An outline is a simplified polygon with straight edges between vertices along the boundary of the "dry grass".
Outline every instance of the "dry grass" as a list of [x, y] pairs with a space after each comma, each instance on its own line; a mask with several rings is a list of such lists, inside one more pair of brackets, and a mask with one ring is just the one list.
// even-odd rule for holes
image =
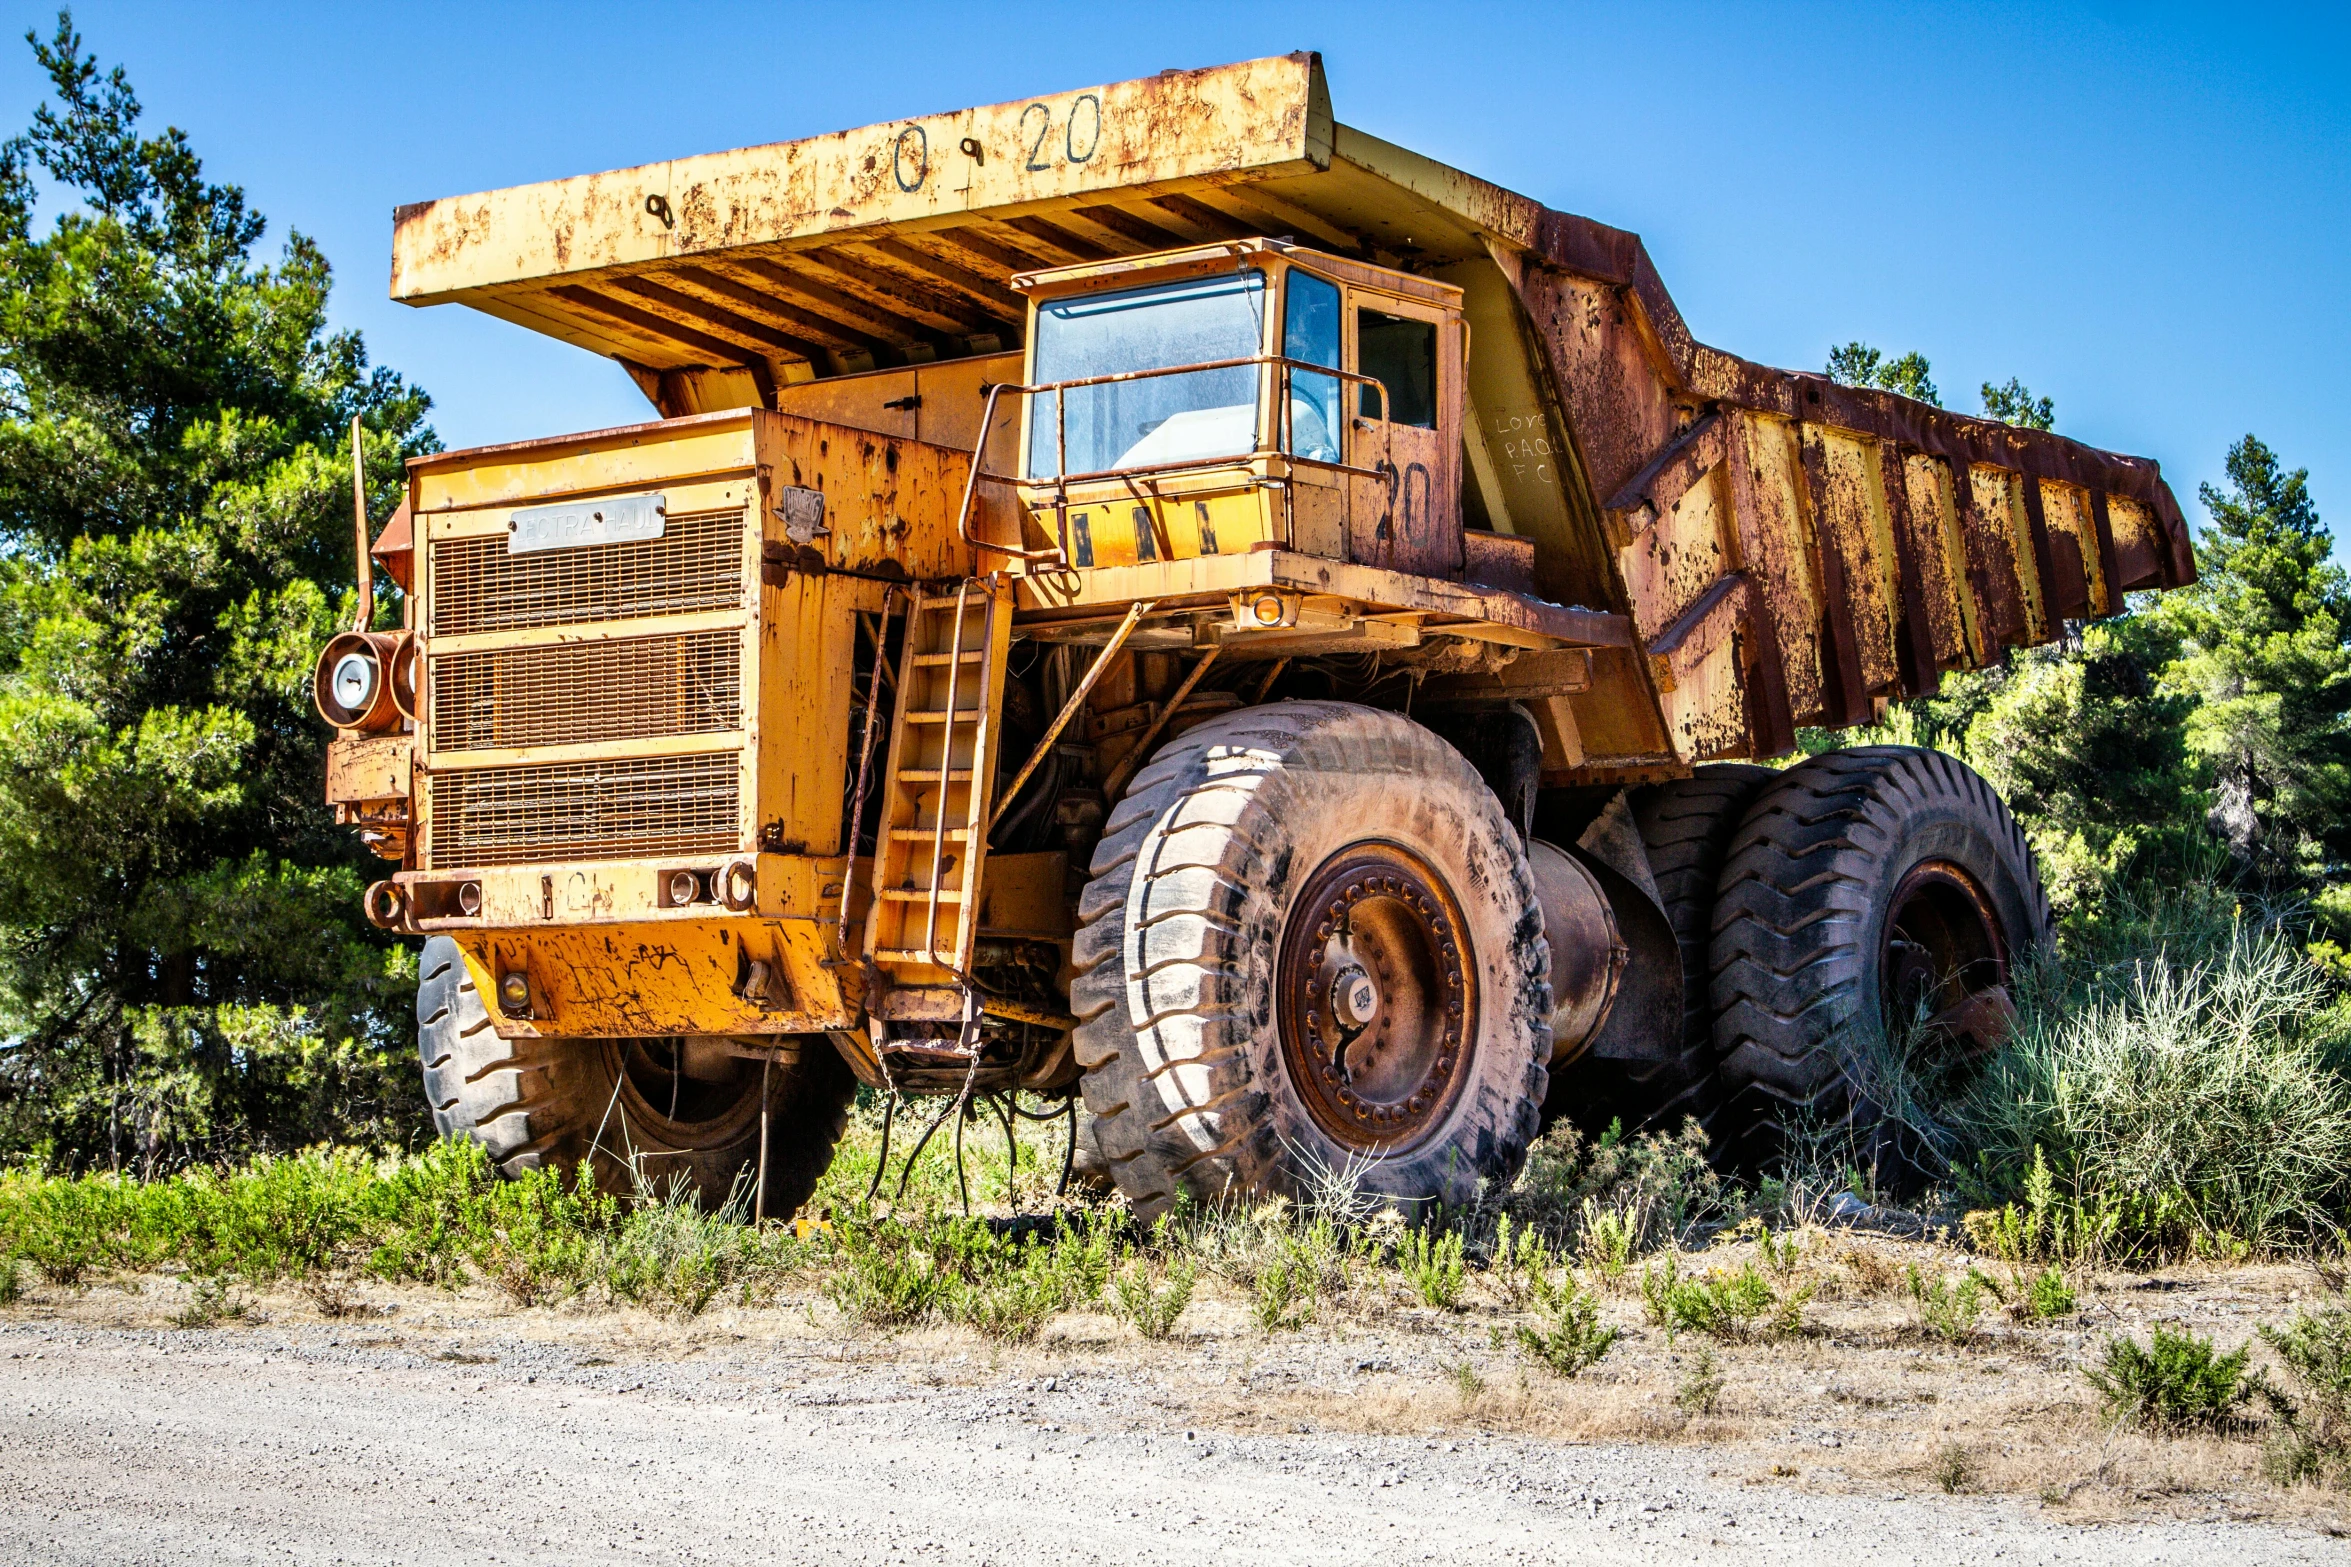
[[[1962, 1344], [1923, 1335], [1905, 1282], [1908, 1267], [1941, 1278], [1980, 1261], [1952, 1248], [1816, 1230], [1799, 1233], [1791, 1278], [1818, 1286], [1796, 1335], [1770, 1343], [1711, 1343], [1646, 1325], [1638, 1292], [1602, 1295], [1601, 1321], [1624, 1331], [1607, 1356], [1572, 1380], [1554, 1376], [1515, 1347], [1514, 1326], [1533, 1317], [1476, 1273], [1461, 1310], [1427, 1306], [1394, 1269], [1364, 1267], [1319, 1300], [1311, 1323], [1268, 1333], [1245, 1280], [1205, 1268], [1174, 1338], [1149, 1343], [1105, 1304], [1055, 1315], [1035, 1343], [1000, 1345], [952, 1323], [890, 1331], [862, 1328], [838, 1314], [814, 1280], [756, 1306], [723, 1299], [695, 1318], [579, 1301], [523, 1309], [482, 1283], [455, 1290], [357, 1280], [331, 1291], [259, 1284], [217, 1325], [322, 1323], [341, 1333], [456, 1349], [518, 1335], [624, 1363], [676, 1360], [714, 1352], [883, 1368], [917, 1386], [996, 1386], [1006, 1379], [1080, 1371], [1122, 1390], [1095, 1415], [1107, 1430], [1149, 1421], [1241, 1433], [1317, 1432], [1438, 1438], [1498, 1435], [1543, 1441], [1660, 1443], [1702, 1452], [1715, 1472], [1765, 1485], [1855, 1492], [2002, 1495], [2089, 1522], [2148, 1516], [2266, 1518], [2331, 1525], [2347, 1521], [2341, 1493], [2278, 1488], [2263, 1478], [2259, 1434], [2162, 1438], [2107, 1428], [2081, 1375], [2110, 1334], [2185, 1327], [2232, 1347], [2333, 1292], [2308, 1266], [2195, 1264], [2148, 1274], [2085, 1272], [2079, 1316], [2034, 1324], [1992, 1311]], [[34, 1281], [8, 1316], [159, 1330], [188, 1315], [197, 1292], [182, 1278], [153, 1274], [72, 1287]], [[1689, 1269], [1771, 1265], [1752, 1233], [1682, 1257]], [[1687, 1395], [1701, 1353], [1710, 1354], [1719, 1389], [1709, 1408]]]

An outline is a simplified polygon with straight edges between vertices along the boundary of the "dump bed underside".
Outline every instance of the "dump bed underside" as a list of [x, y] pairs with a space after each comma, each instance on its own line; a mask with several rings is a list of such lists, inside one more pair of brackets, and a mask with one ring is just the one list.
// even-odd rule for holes
[[1744, 361], [1692, 339], [1636, 236], [1544, 206], [1334, 122], [1318, 57], [1299, 53], [407, 207], [398, 212], [391, 294], [413, 304], [458, 301], [622, 361], [665, 414], [795, 402], [794, 385], [1016, 349], [1025, 311], [1012, 279], [1032, 269], [1272, 235], [1456, 283], [1472, 333], [1464, 465], [1496, 530], [1533, 536], [1541, 596], [1628, 616], [1641, 656], [1625, 658], [1620, 694], [1644, 711], [1586, 748], [1596, 765], [1667, 765], [1785, 749], [1795, 724], [1860, 722], [1882, 701], [1932, 690], [1942, 670], [1975, 667], [2120, 605], [2123, 592], [2192, 581], [2186, 526], [2154, 463]]

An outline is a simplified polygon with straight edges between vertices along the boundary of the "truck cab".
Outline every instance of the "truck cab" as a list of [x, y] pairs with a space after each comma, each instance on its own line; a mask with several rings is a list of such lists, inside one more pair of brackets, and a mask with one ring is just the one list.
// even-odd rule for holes
[[1020, 491], [1035, 541], [1027, 558], [1081, 570], [1279, 548], [1436, 578], [1461, 574], [1462, 378], [1467, 336], [1458, 288], [1268, 239], [1254, 239], [1113, 263], [1053, 269], [1015, 278], [1032, 309], [1021, 403]]

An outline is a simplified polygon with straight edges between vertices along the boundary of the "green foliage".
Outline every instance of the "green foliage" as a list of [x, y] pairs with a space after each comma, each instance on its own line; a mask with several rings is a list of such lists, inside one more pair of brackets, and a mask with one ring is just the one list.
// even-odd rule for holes
[[2249, 434], [2227, 454], [2228, 489], [2202, 488], [2202, 500], [2213, 521], [2197, 544], [2198, 583], [2163, 598], [2153, 613], [2182, 643], [2182, 656], [2165, 675], [2168, 683], [2196, 698], [2187, 740], [2213, 772], [2216, 791], [2211, 820], [2241, 866], [2270, 878], [2302, 881], [2351, 857], [2351, 582], [2331, 559], [2332, 541], [2309, 496], [2306, 470], [2286, 473], [2272, 450]]
[[1463, 1237], [1457, 1229], [1436, 1233], [1433, 1225], [1406, 1232], [1397, 1250], [1397, 1265], [1409, 1284], [1427, 1305], [1449, 1310], [1459, 1307], [1466, 1279]]
[[2241, 1420], [2241, 1410], [2257, 1387], [2248, 1373], [2249, 1345], [2221, 1355], [2211, 1340], [2188, 1332], [2174, 1333], [2157, 1326], [2147, 1348], [2121, 1335], [2108, 1338], [2101, 1366], [2087, 1369], [2084, 1375], [2101, 1396], [2107, 1420], [2164, 1433], [2229, 1427]]
[[1955, 1441], [1946, 1441], [1937, 1448], [1930, 1467], [1937, 1484], [1947, 1494], [1958, 1494], [1971, 1488], [1978, 1478], [1979, 1466], [1975, 1457], [1965, 1446]]
[[2195, 782], [2185, 734], [2193, 702], [2158, 679], [2178, 648], [2159, 622], [2131, 614], [2085, 628], [2078, 641], [2018, 652], [1999, 676], [1977, 677], [1978, 693], [1954, 692], [1942, 701], [1946, 720], [1964, 720], [1961, 750], [2019, 815], [2041, 865], [2044, 883], [2061, 918], [2076, 924], [2093, 921], [2117, 880], [2137, 862], [2179, 862], [2197, 832]]
[[1179, 1258], [1167, 1266], [1155, 1284], [1153, 1267], [1142, 1258], [1134, 1258], [1118, 1271], [1114, 1279], [1113, 1314], [1147, 1340], [1156, 1341], [1170, 1337], [1190, 1301], [1197, 1283], [1197, 1268], [1189, 1258]]
[[1713, 1414], [1718, 1409], [1726, 1380], [1710, 1347], [1701, 1345], [1678, 1381], [1675, 1393], [1675, 1403], [1686, 1415]]
[[[2017, 1253], [2061, 1259], [2112, 1244], [2118, 1235], [2159, 1246], [2186, 1247], [2199, 1234], [2273, 1245], [2323, 1222], [2341, 1200], [2351, 1153], [2351, 1087], [2336, 1067], [2343, 1019], [2326, 978], [2282, 936], [2239, 930], [2215, 956], [2189, 963], [2163, 953], [2024, 996], [2014, 1030], [1955, 1111], [1988, 1185], [2009, 1189], [2038, 1175], [2051, 1206], [2037, 1208]], [[2059, 1172], [2075, 1206], [2061, 1232], [2038, 1227], [2057, 1223], [2051, 1170]]]
[[1672, 1133], [1654, 1132], [1628, 1139], [1617, 1122], [1595, 1139], [1587, 1139], [1565, 1118], [1555, 1123], [1531, 1149], [1519, 1179], [1504, 1199], [1504, 1207], [1522, 1223], [1582, 1249], [1595, 1224], [1608, 1233], [1592, 1235], [1591, 1244], [1628, 1262], [1634, 1252], [1683, 1236], [1693, 1224], [1732, 1212], [1740, 1200], [1707, 1159], [1708, 1137], [1694, 1117]]
[[2015, 426], [2042, 431], [2054, 428], [2054, 404], [2051, 398], [2044, 396], [2036, 399], [2020, 379], [2012, 377], [2005, 385], [1997, 386], [1989, 382], [1982, 383], [1980, 393], [1985, 416]]
[[1938, 1278], [1930, 1282], [1913, 1263], [1907, 1269], [1907, 1283], [1923, 1330], [1951, 1344], [1962, 1344], [1973, 1338], [1987, 1298], [1999, 1294], [1996, 1283], [1972, 1266], [1956, 1278]]
[[935, 1319], [958, 1321], [1002, 1342], [1033, 1341], [1053, 1315], [1098, 1299], [1109, 1280], [1113, 1237], [1108, 1225], [1059, 1220], [1051, 1236], [1004, 1234], [981, 1219], [936, 1217], [879, 1219], [851, 1214], [837, 1220], [824, 1288], [843, 1314], [873, 1327], [897, 1328]]
[[[405, 457], [433, 449], [424, 396], [368, 362], [358, 335], [328, 330], [329, 266], [312, 241], [293, 233], [275, 266], [253, 260], [265, 226], [235, 186], [210, 184], [182, 133], [139, 134], [140, 106], [121, 70], [101, 74], [65, 18], [50, 41], [30, 40], [52, 91], [25, 135], [0, 146], [0, 1042], [0, 1152], [68, 1168], [160, 1169], [328, 1138], [391, 1146], [421, 1141], [425, 1120], [405, 1039], [414, 963], [357, 914], [369, 862], [317, 803], [325, 737], [305, 698], [316, 650], [350, 615], [349, 420], [365, 422], [368, 483], [378, 516], [392, 508]], [[36, 235], [34, 170], [66, 209]]]
[[469, 1262], [520, 1307], [546, 1306], [582, 1293], [592, 1281], [601, 1238], [619, 1221], [618, 1200], [596, 1190], [584, 1170], [570, 1183], [554, 1170], [538, 1170], [489, 1185], [470, 1218]]
[[2263, 1327], [2260, 1335], [2277, 1356], [2292, 1386], [2286, 1390], [2264, 1383], [2260, 1391], [2276, 1419], [2265, 1449], [2265, 1469], [2280, 1484], [2311, 1483], [2351, 1487], [2351, 1308], [2338, 1303], [2313, 1314], [2297, 1310], [2293, 1321], [2282, 1329]]
[[1856, 341], [1832, 349], [1825, 370], [1831, 379], [1841, 384], [1886, 390], [1940, 407], [1939, 393], [1931, 379], [1929, 360], [1915, 350], [1890, 360], [1878, 350]]
[[1636, 1224], [1621, 1210], [1602, 1210], [1596, 1199], [1587, 1198], [1584, 1205], [1582, 1229], [1577, 1242], [1578, 1255], [1585, 1265], [1604, 1283], [1612, 1287], [1621, 1283], [1627, 1273], [1636, 1242]]
[[1572, 1378], [1599, 1361], [1621, 1336], [1621, 1329], [1600, 1325], [1596, 1298], [1570, 1281], [1547, 1293], [1537, 1322], [1519, 1324], [1514, 1332], [1522, 1350], [1561, 1377]]
[[1280, 1255], [1267, 1262], [1257, 1273], [1253, 1292], [1252, 1313], [1260, 1328], [1269, 1333], [1298, 1329], [1313, 1319], [1315, 1299], [1311, 1267], [1293, 1255]]
[[1701, 1275], [1683, 1275], [1677, 1255], [1668, 1253], [1661, 1263], [1643, 1269], [1642, 1292], [1647, 1320], [1664, 1329], [1670, 1342], [1679, 1332], [1692, 1331], [1726, 1341], [1789, 1336], [1801, 1330], [1803, 1309], [1817, 1291], [1817, 1285], [1776, 1284], [1750, 1261], [1733, 1270], [1716, 1267]]
[[2078, 1307], [2078, 1296], [2061, 1267], [2052, 1264], [2029, 1280], [2019, 1298], [2023, 1309], [2022, 1313], [2028, 1320], [2043, 1321], [2072, 1316]]

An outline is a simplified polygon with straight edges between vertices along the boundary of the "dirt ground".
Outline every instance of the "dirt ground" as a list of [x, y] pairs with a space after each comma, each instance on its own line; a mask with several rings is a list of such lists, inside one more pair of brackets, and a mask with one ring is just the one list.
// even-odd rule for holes
[[2264, 1482], [2254, 1438], [2146, 1439], [2100, 1426], [2078, 1371], [2108, 1332], [2187, 1324], [2232, 1346], [2324, 1288], [2308, 1269], [2263, 1266], [2100, 1277], [2074, 1323], [2030, 1328], [1994, 1318], [1964, 1347], [1925, 1337], [1894, 1283], [1904, 1262], [1952, 1263], [1925, 1245], [1816, 1235], [1817, 1301], [1799, 1338], [1712, 1347], [1723, 1389], [1711, 1415], [1677, 1408], [1699, 1345], [1642, 1325], [1637, 1291], [1608, 1298], [1625, 1340], [1581, 1379], [1560, 1381], [1509, 1348], [1491, 1300], [1443, 1313], [1402, 1297], [1356, 1298], [1301, 1331], [1268, 1336], [1231, 1290], [1205, 1289], [1172, 1341], [1149, 1345], [1103, 1315], [1065, 1314], [1036, 1345], [1005, 1349], [947, 1328], [891, 1335], [853, 1329], [813, 1298], [677, 1321], [609, 1308], [514, 1309], [490, 1293], [363, 1287], [338, 1318], [293, 1291], [249, 1297], [244, 1319], [184, 1329], [187, 1287], [167, 1277], [31, 1292], [0, 1323], [0, 1560], [14, 1562], [509, 1561], [1075, 1562], [1403, 1560], [1460, 1561], [1859, 1560], [2245, 1563], [2350, 1558], [2342, 1498]]

